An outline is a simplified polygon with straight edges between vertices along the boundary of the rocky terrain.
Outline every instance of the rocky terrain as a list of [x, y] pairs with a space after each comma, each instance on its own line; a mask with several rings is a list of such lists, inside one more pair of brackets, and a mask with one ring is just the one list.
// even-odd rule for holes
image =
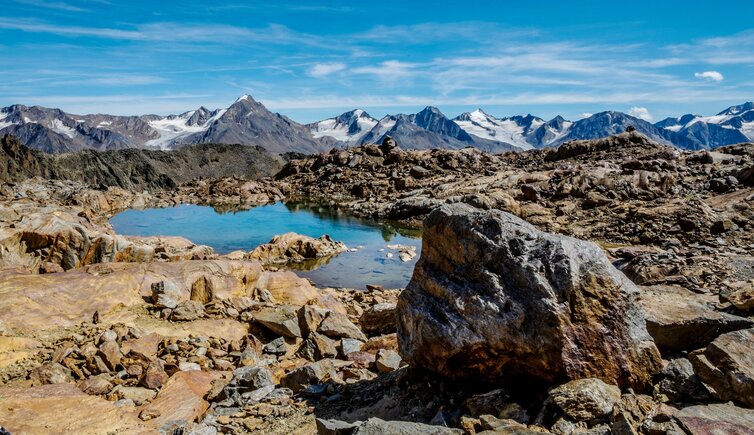
[[[8, 153], [2, 167], [37, 177], [2, 184], [0, 195], [0, 424], [10, 433], [128, 433], [517, 434], [540, 433], [573, 434], [749, 434], [754, 421], [754, 144], [742, 144], [709, 151], [686, 152], [658, 143], [634, 131], [603, 139], [569, 142], [556, 149], [490, 155], [476, 149], [405, 151], [393, 140], [292, 159], [273, 178], [198, 178], [174, 187], [147, 185], [137, 191], [68, 176], [50, 180], [32, 151]], [[181, 237], [134, 238], [115, 234], [106, 220], [120, 209], [190, 203], [240, 209], [281, 199], [318, 201], [361, 216], [402, 221], [423, 228], [422, 254], [407, 289], [320, 289], [285, 268], [287, 263], [336, 255], [345, 248], [332, 239], [282, 235], [256, 249], [222, 256]]]
[[86, 150], [73, 153], [49, 154], [28, 148], [13, 136], [7, 135], [0, 139], [0, 181], [14, 182], [37, 176], [47, 179], [79, 181], [94, 185], [115, 186], [135, 191], [171, 189], [199, 177], [230, 177], [234, 176], [252, 179], [273, 175], [282, 167], [283, 161], [279, 156], [269, 153], [264, 148], [238, 145], [222, 145], [208, 144], [188, 146], [174, 152], [138, 149], [131, 149], [100, 152]]

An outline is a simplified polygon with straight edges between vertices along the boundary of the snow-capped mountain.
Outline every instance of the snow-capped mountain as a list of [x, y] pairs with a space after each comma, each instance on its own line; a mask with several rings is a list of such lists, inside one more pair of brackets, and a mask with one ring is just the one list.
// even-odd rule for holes
[[487, 151], [496, 152], [518, 149], [510, 144], [473, 136], [454, 121], [448, 118], [436, 107], [429, 106], [415, 114], [402, 114], [385, 116], [366, 134], [361, 138], [361, 143], [380, 143], [387, 135], [396, 140], [403, 148], [412, 149], [430, 149], [434, 148], [461, 149], [467, 147], [476, 147]]
[[256, 101], [250, 95], [245, 95], [237, 99], [230, 107], [216, 113], [202, 126], [202, 130], [170, 143], [170, 147], [175, 147], [187, 144], [210, 143], [233, 143], [253, 145], [259, 145], [274, 153], [296, 152], [313, 153], [324, 151], [329, 148], [325, 143], [314, 138], [306, 126], [293, 121], [283, 115], [271, 112], [262, 104]]
[[171, 149], [189, 144], [206, 143], [237, 143], [249, 145], [259, 145], [274, 153], [295, 152], [314, 153], [328, 149], [327, 145], [313, 137], [306, 127], [293, 121], [282, 115], [271, 112], [250, 96], [245, 95], [237, 99], [229, 108], [211, 111], [203, 107], [177, 115], [163, 117], [155, 115], [132, 116], [92, 115], [72, 115], [57, 109], [16, 105], [0, 109], [0, 134], [12, 134], [31, 147], [54, 153], [91, 149], [103, 150], [127, 148], [148, 148]]
[[567, 133], [551, 143], [547, 146], [556, 146], [571, 140], [582, 139], [595, 139], [619, 133], [624, 132], [628, 126], [632, 126], [639, 132], [660, 143], [671, 144], [660, 129], [648, 122], [643, 120], [621, 112], [609, 111], [601, 112], [575, 122], [568, 128]]
[[378, 121], [360, 108], [344, 113], [335, 118], [331, 118], [307, 125], [314, 138], [330, 137], [340, 143], [348, 145], [358, 144], [363, 137], [373, 128], [377, 125]]
[[274, 153], [296, 152], [314, 153], [337, 147], [381, 142], [385, 136], [391, 136], [405, 149], [415, 149], [475, 147], [489, 152], [554, 147], [571, 140], [598, 138], [621, 132], [631, 126], [656, 141], [692, 150], [705, 149], [754, 140], [754, 103], [732, 106], [713, 116], [686, 115], [676, 118], [668, 118], [653, 124], [621, 112], [607, 111], [573, 122], [558, 116], [548, 121], [532, 115], [497, 118], [479, 109], [449, 119], [439, 109], [430, 106], [414, 114], [387, 115], [378, 121], [359, 108], [336, 117], [305, 125], [299, 124], [280, 114], [274, 113], [248, 95], [243, 95], [227, 108], [212, 110], [203, 107], [177, 115], [112, 116], [104, 114], [76, 115], [45, 107], [16, 105], [0, 108], [0, 135], [12, 134], [31, 147], [54, 153], [89, 149], [104, 150], [126, 148], [147, 148], [174, 149], [188, 144], [215, 143], [259, 145]]
[[531, 149], [535, 146], [529, 138], [536, 129], [545, 124], [544, 120], [530, 115], [499, 119], [485, 113], [482, 109], [478, 109], [472, 112], [467, 112], [460, 115], [453, 121], [468, 133], [474, 136], [491, 141], [506, 143], [524, 150]]
[[707, 117], [691, 114], [684, 115], [678, 118], [667, 118], [654, 125], [664, 130], [666, 137], [677, 146], [688, 149], [705, 149], [748, 141], [754, 141], [754, 103], [749, 102], [741, 105], [729, 107], [716, 115]]

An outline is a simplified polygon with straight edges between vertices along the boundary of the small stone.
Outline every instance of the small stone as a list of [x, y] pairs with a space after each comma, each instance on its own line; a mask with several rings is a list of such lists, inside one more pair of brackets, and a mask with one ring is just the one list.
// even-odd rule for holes
[[152, 302], [156, 307], [172, 309], [176, 307], [184, 296], [182, 291], [175, 283], [168, 281], [162, 281], [151, 284], [152, 296]]
[[82, 391], [87, 394], [92, 395], [103, 395], [108, 393], [112, 390], [113, 386], [108, 380], [106, 375], [99, 375], [86, 379], [82, 380], [77, 383], [77, 387]]
[[281, 380], [281, 384], [285, 387], [297, 392], [307, 386], [321, 383], [328, 378], [334, 378], [337, 376], [332, 360], [327, 359], [308, 364], [292, 371], [286, 375]]
[[361, 330], [349, 320], [345, 315], [331, 311], [324, 319], [319, 326], [318, 332], [333, 338], [351, 338], [365, 341], [368, 339]]
[[549, 397], [567, 416], [576, 421], [587, 421], [607, 415], [612, 411], [613, 407], [621, 398], [620, 389], [616, 386], [607, 384], [596, 378], [587, 378], [572, 381], [550, 390]]
[[685, 358], [678, 358], [670, 361], [663, 370], [660, 375], [662, 378], [657, 385], [658, 391], [674, 401], [688, 399], [699, 401], [700, 400], [708, 400], [711, 394], [694, 372], [691, 362]]
[[74, 382], [73, 381], [70, 370], [61, 364], [53, 362], [48, 362], [32, 370], [29, 377], [32, 381], [32, 385], [36, 386], [50, 384], [57, 384]]
[[347, 338], [343, 338], [340, 343], [341, 355], [345, 357], [352, 353], [360, 351], [363, 345], [361, 341], [355, 339]]
[[201, 302], [189, 300], [190, 301], [184, 301], [178, 304], [173, 311], [170, 317], [171, 320], [176, 321], [190, 321], [205, 317], [204, 308]]
[[120, 350], [118, 343], [114, 341], [104, 341], [100, 346], [97, 355], [102, 358], [106, 365], [109, 370], [115, 371], [118, 366], [121, 362], [123, 355]]
[[156, 333], [150, 333], [137, 339], [133, 339], [122, 342], [121, 347], [122, 352], [124, 355], [130, 352], [136, 352], [148, 358], [154, 358], [157, 356], [159, 345], [162, 340], [162, 336]]
[[138, 407], [154, 399], [157, 393], [157, 392], [151, 389], [140, 387], [125, 387], [121, 385], [117, 385], [109, 394], [108, 397], [113, 396], [116, 400], [123, 399], [131, 399]]
[[299, 349], [297, 354], [306, 359], [311, 361], [315, 361], [327, 358], [333, 358], [337, 356], [337, 350], [334, 340], [318, 333], [311, 333], [308, 338], [304, 341]]
[[180, 362], [179, 365], [179, 370], [182, 371], [199, 371], [201, 370], [201, 366], [199, 364], [192, 362]]
[[267, 385], [267, 386], [259, 388], [250, 392], [243, 393], [241, 396], [247, 403], [249, 402], [254, 403], [260, 401], [266, 397], [275, 390], [275, 385]]
[[316, 421], [317, 431], [318, 435], [346, 435], [351, 434], [360, 422], [350, 423], [338, 420], [317, 418]]
[[263, 348], [263, 352], [270, 354], [277, 355], [283, 355], [287, 353], [287, 349], [285, 341], [283, 337], [278, 337], [278, 338], [266, 344]]
[[118, 338], [118, 333], [111, 329], [108, 329], [102, 333], [99, 340], [101, 344], [102, 343], [108, 341], [116, 341]]
[[266, 368], [260, 367], [242, 367], [233, 371], [233, 378], [232, 383], [255, 390], [270, 386], [274, 386], [274, 382], [271, 373]]
[[254, 313], [253, 319], [267, 328], [271, 331], [277, 334], [292, 338], [302, 337], [302, 333], [298, 321], [298, 317], [296, 313], [292, 308], [284, 306], [279, 307], [264, 309]]
[[360, 324], [363, 330], [368, 334], [387, 334], [396, 332], [396, 303], [381, 303], [372, 306], [364, 312], [360, 319]]
[[706, 349], [692, 353], [690, 359], [696, 373], [703, 382], [713, 390], [713, 394], [716, 398], [726, 401], [734, 400], [750, 407], [754, 407], [754, 351], [754, 328], [723, 334], [708, 345]]
[[738, 310], [748, 313], [754, 311], [754, 280], [733, 291], [727, 297], [728, 301]]
[[376, 359], [376, 366], [379, 371], [383, 373], [388, 373], [397, 370], [400, 366], [402, 360], [400, 356], [395, 351], [384, 349], [378, 351]]

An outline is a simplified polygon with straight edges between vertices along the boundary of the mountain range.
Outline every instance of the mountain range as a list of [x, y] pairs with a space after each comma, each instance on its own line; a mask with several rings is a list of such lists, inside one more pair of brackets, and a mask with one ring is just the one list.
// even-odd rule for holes
[[754, 141], [754, 103], [732, 106], [713, 116], [686, 115], [676, 118], [667, 118], [654, 124], [621, 112], [611, 111], [601, 112], [576, 121], [570, 121], [558, 116], [548, 121], [532, 115], [498, 118], [478, 109], [449, 119], [436, 107], [428, 107], [415, 114], [388, 115], [378, 120], [359, 108], [336, 117], [309, 124], [300, 124], [280, 114], [272, 112], [248, 95], [243, 95], [226, 109], [209, 110], [203, 107], [177, 115], [164, 116], [152, 115], [133, 116], [93, 115], [73, 115], [60, 110], [34, 106], [14, 105], [0, 109], [0, 135], [11, 134], [30, 147], [50, 153], [70, 152], [84, 149], [107, 150], [130, 148], [176, 149], [187, 145], [207, 143], [243, 144], [261, 146], [273, 153], [297, 152], [302, 153], [315, 153], [338, 147], [381, 142], [385, 136], [392, 136], [403, 148], [412, 149], [475, 147], [489, 152], [555, 147], [574, 139], [595, 139], [622, 132], [629, 126], [658, 142], [692, 150], [709, 149], [737, 143]]

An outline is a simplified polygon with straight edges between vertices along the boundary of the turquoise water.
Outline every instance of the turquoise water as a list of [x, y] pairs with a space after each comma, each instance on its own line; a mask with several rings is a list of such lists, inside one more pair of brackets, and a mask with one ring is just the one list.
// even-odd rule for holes
[[361, 288], [368, 284], [382, 285], [387, 288], [402, 288], [408, 283], [418, 256], [407, 262], [400, 261], [398, 251], [388, 249], [388, 245], [402, 245], [415, 246], [420, 252], [421, 240], [417, 232], [398, 228], [388, 224], [354, 217], [330, 208], [301, 204], [277, 203], [240, 211], [219, 212], [209, 206], [181, 205], [175, 207], [138, 210], [126, 210], [109, 220], [118, 234], [138, 236], [182, 236], [196, 243], [210, 246], [221, 255], [236, 250], [249, 251], [261, 244], [269, 242], [274, 235], [292, 232], [317, 237], [326, 234], [358, 251], [343, 253], [320, 265], [308, 264], [299, 267], [297, 273], [310, 279], [319, 286]]

